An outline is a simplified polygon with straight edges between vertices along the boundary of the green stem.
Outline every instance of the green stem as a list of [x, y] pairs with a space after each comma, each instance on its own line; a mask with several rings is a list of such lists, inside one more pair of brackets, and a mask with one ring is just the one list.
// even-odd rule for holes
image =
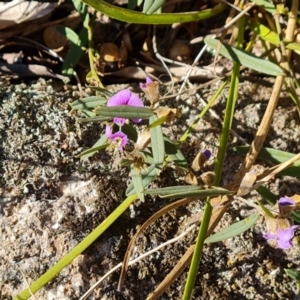
[[130, 23], [143, 24], [168, 24], [190, 22], [207, 19], [222, 12], [226, 9], [226, 5], [221, 3], [217, 5], [213, 8], [195, 12], [175, 13], [169, 13], [155, 14], [149, 15], [131, 10], [114, 6], [102, 0], [80, 0], [83, 2], [106, 15], [112, 18], [122, 21]]
[[198, 270], [202, 255], [204, 243], [207, 233], [212, 212], [212, 207], [209, 201], [207, 201], [204, 210], [204, 212], [201, 224], [199, 231], [197, 240], [190, 267], [185, 287], [184, 294], [182, 299], [187, 300], [191, 299], [191, 297], [193, 289], [195, 283]]
[[35, 293], [54, 278], [60, 271], [68, 265], [79, 255], [86, 249], [114, 222], [137, 198], [136, 194], [133, 195], [128, 197], [93, 231], [82, 241], [66, 255], [58, 262], [38, 279], [30, 285], [28, 289], [23, 290], [20, 294], [13, 298], [13, 300], [24, 300], [28, 299]]

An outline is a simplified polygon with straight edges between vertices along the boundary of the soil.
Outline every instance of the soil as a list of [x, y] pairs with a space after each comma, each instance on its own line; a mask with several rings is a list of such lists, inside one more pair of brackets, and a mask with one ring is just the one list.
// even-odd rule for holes
[[[102, 222], [125, 198], [125, 191], [129, 180], [128, 169], [116, 167], [116, 159], [111, 152], [100, 151], [91, 158], [82, 161], [75, 156], [92, 146], [104, 131], [102, 123], [79, 124], [80, 112], [72, 112], [69, 104], [80, 97], [76, 87], [63, 85], [60, 81], [40, 79], [34, 82], [14, 83], [2, 77], [0, 83], [1, 176], [0, 187], [1, 197], [0, 290], [0, 299], [11, 299], [44, 273]], [[264, 232], [264, 223], [262, 217], [253, 228], [241, 235], [205, 247], [192, 299], [295, 299], [298, 295], [295, 283], [284, 272], [285, 268], [300, 269], [299, 245], [295, 244], [289, 251], [277, 249], [268, 244], [262, 236]], [[35, 294], [35, 299], [78, 299], [96, 282], [123, 259], [129, 241], [143, 221], [171, 201], [147, 196], [144, 203], [137, 202], [130, 210], [124, 214], [91, 246], [47, 285]], [[88, 299], [145, 299], [166, 276], [196, 238], [198, 230], [193, 230], [188, 235], [129, 267], [124, 287], [121, 293], [117, 291], [119, 270], [110, 276], [94, 290]], [[244, 141], [251, 143], [264, 112], [272, 90], [272, 80], [263, 78], [257, 82], [246, 77], [241, 80], [233, 128]], [[134, 252], [135, 257], [182, 233], [191, 218], [199, 213], [203, 207], [202, 201], [198, 200], [185, 207], [166, 214], [148, 228], [137, 241]], [[282, 93], [265, 146], [299, 154], [300, 125], [296, 108], [286, 95]], [[176, 140], [204, 107], [200, 99], [208, 101], [221, 83], [217, 83], [201, 89], [196, 93], [197, 84], [177, 102], [175, 98], [162, 102], [171, 107], [178, 107], [182, 113], [182, 118], [164, 129], [171, 139]], [[212, 157], [205, 167], [205, 171], [212, 171], [222, 125], [211, 115], [207, 113], [182, 149], [190, 164], [200, 148], [212, 150]], [[230, 181], [244, 158], [233, 151], [234, 146], [246, 144], [232, 134], [228, 149], [222, 180], [222, 186]], [[269, 182], [268, 187], [279, 196], [300, 194], [299, 180], [291, 177], [279, 177]], [[235, 201], [220, 223], [216, 230], [223, 228], [255, 212], [251, 206]], [[152, 186], [167, 186], [183, 184], [183, 177], [171, 168], [167, 166]], [[160, 299], [181, 299], [187, 275], [186, 270]], [[226, 95], [225, 91], [213, 108], [221, 117], [225, 109]], [[119, 90], [125, 86], [108, 86], [112, 90]], [[253, 193], [247, 198], [251, 202], [258, 194]], [[257, 161], [257, 165], [266, 166], [266, 162]], [[137, 86], [133, 85], [135, 91], [140, 92]]]

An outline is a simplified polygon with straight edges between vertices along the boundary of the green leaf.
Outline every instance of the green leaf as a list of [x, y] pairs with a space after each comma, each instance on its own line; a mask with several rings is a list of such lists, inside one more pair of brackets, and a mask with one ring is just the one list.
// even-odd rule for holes
[[70, 28], [64, 26], [58, 25], [56, 28], [57, 31], [65, 36], [68, 40], [77, 45], [80, 45], [80, 40], [78, 35]]
[[231, 225], [230, 226], [211, 236], [207, 238], [205, 242], [208, 243], [212, 243], [221, 241], [238, 235], [244, 232], [249, 229], [255, 224], [259, 217], [259, 214], [254, 214], [241, 221]]
[[276, 14], [277, 12], [277, 10], [274, 4], [273, 3], [266, 0], [251, 0], [251, 1], [264, 9], [268, 12], [272, 14]]
[[265, 207], [257, 198], [256, 201], [262, 210], [265, 214], [266, 215], [271, 218], [275, 218], [275, 217], [270, 210]]
[[[157, 166], [162, 167], [164, 161], [165, 153], [165, 146], [164, 139], [161, 126], [159, 125], [153, 128], [150, 128], [151, 144], [153, 155], [154, 162]], [[155, 122], [159, 118], [155, 115], [154, 115], [150, 117], [149, 123], [151, 126], [151, 123]]]
[[[144, 188], [153, 181], [158, 174], [161, 170], [162, 169], [157, 168], [154, 164], [145, 169], [144, 168], [141, 172], [141, 174], [143, 185]], [[128, 196], [132, 195], [136, 193], [134, 187], [133, 183], [131, 183], [128, 187], [126, 191], [126, 196]]]
[[[259, 159], [267, 160], [277, 164], [282, 163], [290, 159], [295, 156], [295, 154], [283, 151], [265, 147], [266, 148], [262, 148], [258, 156]], [[280, 172], [278, 175], [285, 176], [300, 177], [300, 160], [297, 160], [293, 165]], [[235, 151], [240, 154], [246, 154], [248, 151], [249, 147], [247, 146], [238, 146], [240, 147], [235, 147], [234, 150]]]
[[145, 13], [138, 12], [123, 8], [117, 7], [102, 0], [82, 0], [82, 1], [95, 9], [112, 18], [125, 22], [137, 24], [168, 24], [188, 22], [193, 22], [197, 20], [203, 20], [209, 18], [222, 12], [228, 7], [224, 4], [220, 3], [213, 8], [200, 11], [193, 12], [177, 13], [167, 13], [148, 15], [143, 14]]
[[178, 186], [172, 186], [163, 188], [151, 189], [145, 191], [144, 193], [146, 194], [157, 195], [161, 197], [162, 198], [181, 198], [188, 197], [186, 198], [203, 197], [211, 197], [221, 195], [226, 195], [231, 193], [231, 192], [225, 189], [217, 187], [213, 187], [212, 189], [203, 189], [202, 187], [198, 186], [191, 186], [187, 185], [181, 186], [182, 185]]
[[96, 91], [105, 98], [107, 98], [107, 99], [113, 96], [113, 93], [112, 93], [106, 89], [104, 88], [93, 86], [89, 86], [89, 88]]
[[204, 41], [208, 46], [215, 50], [219, 49], [219, 45], [221, 45], [219, 52], [222, 55], [227, 58], [237, 62], [244, 66], [259, 72], [270, 75], [275, 76], [283, 75], [283, 70], [277, 65], [269, 61], [265, 60], [245, 51], [236, 48], [225, 44], [222, 44], [219, 40], [215, 39], [206, 38]]
[[93, 117], [88, 117], [79, 119], [78, 122], [82, 123], [97, 122], [101, 122], [108, 121], [112, 119], [111, 117], [107, 117], [95, 116], [91, 116]]
[[162, 7], [162, 6], [165, 2], [165, 0], [145, 0], [144, 2], [143, 11], [146, 15], [150, 15], [157, 11], [158, 9]]
[[180, 149], [171, 141], [168, 137], [164, 136], [165, 150], [166, 153], [168, 157], [172, 162], [179, 167], [186, 169], [187, 169], [188, 165], [186, 160]]
[[106, 104], [107, 100], [107, 99], [101, 96], [91, 96], [93, 97], [88, 97], [81, 99], [75, 101], [70, 104], [72, 108], [73, 109], [78, 110], [95, 108], [95, 107]]
[[249, 19], [247, 23], [254, 33], [259, 36], [262, 40], [267, 41], [271, 43], [276, 46], [278, 46], [280, 43], [280, 39], [277, 33], [273, 31], [264, 25], [257, 22], [258, 21], [251, 20]]
[[105, 134], [89, 149], [84, 151], [75, 157], [80, 157], [81, 159], [85, 159], [92, 156], [98, 151], [102, 149], [107, 147], [107, 145], [106, 143], [108, 139], [106, 135]]
[[96, 114], [99, 115], [109, 117], [120, 117], [130, 119], [143, 119], [148, 118], [154, 115], [154, 113], [150, 109], [143, 107], [139, 107], [124, 105], [120, 106], [108, 107], [100, 107], [96, 109], [95, 110]]
[[72, 76], [74, 71], [74, 67], [76, 66], [80, 59], [83, 52], [82, 46], [83, 47], [86, 45], [87, 41], [87, 32], [86, 28], [82, 28], [79, 34], [79, 42], [78, 44], [74, 44], [72, 43], [70, 48], [64, 60], [62, 71], [63, 74], [71, 77]]
[[134, 143], [136, 142], [138, 138], [138, 134], [136, 130], [133, 126], [130, 125], [125, 123], [122, 127], [122, 132], [124, 132], [130, 140], [134, 142]]
[[300, 272], [299, 270], [291, 269], [284, 269], [284, 270], [288, 276], [298, 283], [300, 283]]
[[139, 199], [144, 202], [144, 189], [142, 177], [140, 171], [135, 168], [133, 164], [131, 166], [131, 173], [132, 181], [134, 188], [134, 189], [137, 194]]

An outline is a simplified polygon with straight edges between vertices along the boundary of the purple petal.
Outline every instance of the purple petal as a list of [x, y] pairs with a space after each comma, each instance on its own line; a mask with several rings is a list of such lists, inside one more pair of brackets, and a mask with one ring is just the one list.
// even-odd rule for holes
[[278, 243], [278, 247], [282, 249], [287, 250], [291, 248], [292, 247], [292, 243], [291, 240], [284, 241], [280, 240], [278, 240], [277, 243]]
[[116, 117], [115, 116], [113, 120], [114, 122], [115, 123], [120, 126], [123, 126], [126, 120], [126, 118]]
[[146, 83], [140, 83], [140, 87], [142, 90], [147, 88], [147, 85], [151, 83], [153, 83], [153, 82], [150, 77], [147, 76], [146, 79]]
[[130, 97], [127, 103], [128, 106], [143, 107], [144, 107], [144, 105], [142, 101], [136, 94], [132, 93], [131, 93]]
[[278, 228], [277, 231], [277, 242], [279, 247], [283, 249], [288, 249], [292, 246], [292, 242], [291, 241], [294, 235], [294, 231], [292, 228], [288, 228], [284, 229]]
[[202, 152], [206, 157], [208, 160], [211, 156], [211, 151], [207, 149]]
[[118, 144], [119, 145], [118, 150], [122, 151], [125, 146], [128, 142], [128, 138], [126, 134], [120, 131], [116, 132], [117, 133], [112, 133], [111, 129], [109, 125], [107, 125], [106, 128], [106, 134], [109, 139], [113, 142]]
[[111, 139], [112, 133], [112, 131], [109, 125], [107, 125], [105, 131], [106, 134], [109, 139]]
[[127, 105], [132, 93], [130, 90], [126, 89], [125, 89], [123, 90], [122, 90], [113, 95], [108, 101], [107, 104], [108, 107], [115, 106]]
[[268, 240], [269, 239], [276, 239], [277, 237], [277, 235], [275, 234], [269, 233], [267, 234], [263, 234], [263, 237]]
[[295, 205], [294, 199], [293, 201], [291, 198], [285, 197], [281, 197], [278, 202], [280, 206], [291, 206]]

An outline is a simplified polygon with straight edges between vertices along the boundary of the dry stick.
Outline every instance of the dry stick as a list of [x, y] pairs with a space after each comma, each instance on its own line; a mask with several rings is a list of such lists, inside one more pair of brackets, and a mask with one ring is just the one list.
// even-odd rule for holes
[[[251, 146], [243, 164], [235, 177], [236, 182], [231, 183], [231, 187], [238, 187], [246, 172], [249, 171], [255, 160], [263, 144], [270, 127], [275, 109], [278, 102], [279, 94], [285, 78], [285, 76], [278, 76], [276, 79], [272, 95], [261, 124], [258, 130], [255, 138]], [[165, 288], [170, 286], [174, 281], [184, 270], [190, 261], [194, 250], [195, 245], [191, 245], [186, 253], [168, 275], [166, 279], [160, 284], [152, 294], [150, 294], [147, 300], [156, 300], [164, 292]], [[287, 28], [286, 40], [293, 41], [293, 34], [295, 27], [295, 19], [297, 18], [298, 4], [298, 0], [293, 1], [293, 2]], [[216, 213], [215, 219], [210, 221], [209, 234], [211, 233], [229, 206], [232, 200], [228, 196], [224, 196], [220, 203], [223, 207], [221, 210], [216, 212], [214, 206], [213, 214]]]

